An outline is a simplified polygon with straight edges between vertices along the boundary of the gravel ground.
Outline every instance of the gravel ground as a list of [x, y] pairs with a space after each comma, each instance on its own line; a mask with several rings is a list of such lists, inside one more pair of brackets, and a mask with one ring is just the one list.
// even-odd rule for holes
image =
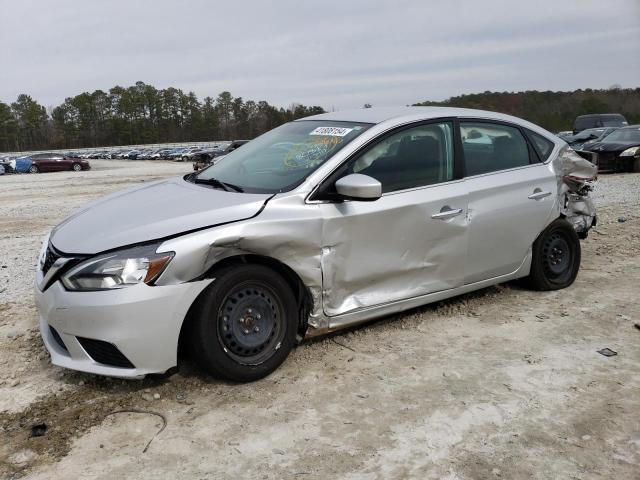
[[[560, 292], [530, 292], [512, 284], [489, 288], [299, 346], [281, 368], [266, 379], [247, 385], [228, 384], [211, 379], [186, 360], [179, 373], [163, 380], [118, 381], [53, 368], [39, 338], [31, 291], [33, 269], [41, 240], [48, 230], [74, 209], [103, 194], [142, 182], [187, 172], [190, 165], [160, 162], [94, 161], [94, 171], [0, 177], [0, 478], [256, 478], [354, 479], [423, 478], [469, 479], [474, 478], [640, 478], [640, 331], [633, 326], [640, 321], [637, 285], [640, 279], [640, 174], [602, 176], [594, 194], [599, 209], [600, 225], [583, 244], [582, 269], [574, 286]], [[33, 425], [47, 424], [45, 435], [30, 437]], [[619, 353], [609, 359], [595, 352], [606, 346]]]

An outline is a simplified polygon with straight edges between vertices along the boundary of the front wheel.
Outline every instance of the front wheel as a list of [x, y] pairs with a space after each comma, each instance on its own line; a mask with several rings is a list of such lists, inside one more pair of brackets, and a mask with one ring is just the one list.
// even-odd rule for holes
[[74, 171], [78, 172], [82, 170], [82, 169], [81, 165], [76, 163], [77, 164], [73, 164], [73, 167], [72, 167]]
[[581, 250], [579, 238], [571, 224], [563, 219], [556, 219], [542, 232], [533, 244], [531, 269], [530, 274], [525, 280], [528, 286], [536, 290], [556, 290], [568, 287], [574, 282], [579, 270], [581, 258]]
[[197, 362], [212, 375], [240, 382], [254, 381], [266, 376], [276, 369], [286, 358], [294, 345], [298, 323], [297, 306], [294, 296], [287, 282], [276, 272], [262, 265], [242, 265], [224, 268], [217, 273], [214, 281], [201, 296], [194, 307], [192, 320], [191, 343]]
[[34, 174], [39, 173], [39, 169], [36, 165], [32, 165], [29, 170], [30, 173]]

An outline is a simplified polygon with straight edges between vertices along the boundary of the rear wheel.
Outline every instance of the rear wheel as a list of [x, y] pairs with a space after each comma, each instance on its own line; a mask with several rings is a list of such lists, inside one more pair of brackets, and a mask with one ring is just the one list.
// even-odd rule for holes
[[260, 265], [243, 265], [225, 268], [219, 271], [212, 285], [202, 294], [194, 308], [191, 335], [191, 343], [196, 359], [202, 368], [216, 376], [239, 382], [253, 381], [265, 377], [279, 366], [286, 358], [294, 344], [298, 321], [296, 301], [287, 282], [273, 270]]
[[568, 287], [573, 283], [578, 273], [581, 259], [581, 249], [579, 239], [572, 225], [564, 219], [557, 219], [548, 226], [533, 243], [532, 262], [530, 274], [525, 280], [530, 287], [537, 290], [555, 290]]
[[29, 172], [34, 174], [39, 173], [39, 169], [36, 165], [32, 165], [29, 170]]

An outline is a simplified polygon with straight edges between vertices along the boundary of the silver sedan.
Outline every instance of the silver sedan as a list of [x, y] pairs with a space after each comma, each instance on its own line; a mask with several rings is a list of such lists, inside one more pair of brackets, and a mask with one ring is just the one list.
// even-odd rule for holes
[[44, 243], [37, 268], [35, 293], [43, 339], [55, 364], [98, 374], [126, 377], [165, 372], [176, 366], [179, 348], [190, 352], [202, 367], [214, 375], [242, 382], [263, 378], [279, 366], [296, 343], [306, 338], [513, 279], [522, 279], [535, 290], [563, 289], [573, 283], [580, 266], [580, 243], [597, 219], [588, 193], [597, 170], [552, 133], [520, 119], [486, 111], [429, 107], [409, 107], [392, 109], [366, 109], [324, 114], [288, 123], [261, 136], [202, 171], [110, 195], [71, 215], [53, 230]]

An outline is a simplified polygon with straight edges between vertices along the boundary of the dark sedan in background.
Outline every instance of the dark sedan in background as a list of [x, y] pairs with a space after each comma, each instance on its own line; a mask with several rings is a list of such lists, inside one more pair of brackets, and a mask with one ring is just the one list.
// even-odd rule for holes
[[193, 169], [196, 171], [200, 170], [224, 156], [249, 142], [249, 140], [235, 140], [219, 148], [208, 150], [204, 150], [195, 154], [193, 158]]
[[597, 153], [598, 171], [631, 172], [640, 170], [640, 125], [633, 125], [618, 129], [607, 136], [601, 141], [588, 145], [584, 145], [582, 149]]
[[89, 162], [85, 160], [77, 158], [70, 158], [59, 154], [47, 153], [40, 154], [30, 155], [31, 165], [28, 172], [32, 173], [62, 171], [74, 171], [89, 170], [90, 166]]
[[592, 128], [584, 130], [575, 135], [565, 136], [564, 140], [575, 150], [580, 150], [595, 143], [603, 141], [605, 137], [618, 129], [615, 127]]

